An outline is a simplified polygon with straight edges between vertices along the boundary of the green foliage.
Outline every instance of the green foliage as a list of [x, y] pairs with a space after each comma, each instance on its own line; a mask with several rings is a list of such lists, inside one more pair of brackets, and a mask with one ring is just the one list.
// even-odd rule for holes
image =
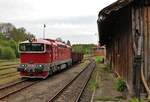
[[92, 52], [92, 50], [94, 46], [94, 44], [74, 44], [76, 45], [72, 45], [72, 50], [75, 52], [81, 52], [85, 54], [91, 54]]
[[10, 47], [15, 53], [15, 55], [18, 59], [19, 56], [18, 49], [18, 43], [16, 41], [12, 40], [4, 40], [0, 39], [0, 45], [2, 48], [1, 49], [6, 47]]
[[15, 53], [13, 49], [9, 47], [5, 47], [1, 49], [1, 59], [15, 59], [16, 57]]
[[3, 37], [3, 33], [0, 33], [0, 39], [1, 39], [5, 38]]
[[4, 40], [0, 39], [0, 46], [9, 46], [9, 42], [6, 40]]
[[10, 33], [11, 33], [11, 37], [16, 41], [18, 42], [19, 41], [25, 40], [25, 30], [23, 28], [19, 28], [19, 29], [14, 28]]
[[89, 85], [90, 83], [90, 88], [92, 91], [96, 90], [99, 86], [98, 81], [97, 83], [95, 79], [91, 79], [93, 80], [90, 80]]
[[126, 83], [124, 79], [120, 77], [118, 77], [116, 81], [116, 87], [117, 91], [123, 92], [123, 91], [127, 88]]
[[[29, 33], [30, 32], [26, 32], [26, 29], [22, 27], [20, 28], [14, 28], [16, 27], [12, 28], [14, 29], [8, 30], [4, 33], [1, 33], [0, 31], [0, 58], [6, 59], [6, 58], [10, 59], [11, 58], [19, 57], [18, 48], [18, 43], [22, 41], [29, 40], [27, 39], [35, 38], [35, 37], [34, 35]], [[7, 50], [5, 53], [3, 50], [3, 49]], [[8, 57], [9, 54], [7, 53], [10, 52], [10, 57]], [[10, 48], [7, 48], [8, 47]], [[15, 54], [15, 57], [14, 56]]]
[[136, 98], [131, 99], [129, 102], [144, 102], [144, 100], [140, 100]]
[[104, 57], [102, 56], [96, 56], [95, 60], [96, 60], [97, 63], [100, 63], [104, 61]]
[[18, 45], [18, 43], [13, 40], [10, 40], [9, 42], [10, 44], [9, 45], [14, 51], [17, 58], [19, 58]]
[[2, 52], [2, 47], [0, 45], [0, 57]]

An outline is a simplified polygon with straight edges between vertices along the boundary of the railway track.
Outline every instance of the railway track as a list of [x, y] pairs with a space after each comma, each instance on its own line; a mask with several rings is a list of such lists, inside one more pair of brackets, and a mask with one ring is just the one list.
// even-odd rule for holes
[[0, 87], [0, 100], [1, 100], [7, 97], [20, 91], [35, 84], [40, 81], [29, 81], [26, 79], [24, 80], [23, 80], [13, 83], [3, 86]]
[[88, 82], [91, 76], [96, 64], [95, 65], [95, 61], [92, 60], [90, 64], [82, 71], [74, 78], [66, 85], [60, 90], [52, 97], [51, 97], [46, 101], [49, 102], [78, 102]]

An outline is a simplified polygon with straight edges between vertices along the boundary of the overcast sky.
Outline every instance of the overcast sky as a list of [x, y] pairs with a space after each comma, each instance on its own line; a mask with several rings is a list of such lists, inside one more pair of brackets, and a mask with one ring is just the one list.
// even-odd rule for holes
[[0, 0], [0, 22], [8, 22], [13, 24], [17, 27], [25, 27], [26, 30], [36, 35], [37, 38], [42, 38], [43, 30], [43, 24], [46, 24], [46, 38], [51, 38], [56, 39], [54, 38], [60, 37], [64, 40], [70, 40], [72, 44], [73, 43], [97, 43], [98, 39], [97, 23], [96, 22], [99, 11], [103, 8], [117, 0]]

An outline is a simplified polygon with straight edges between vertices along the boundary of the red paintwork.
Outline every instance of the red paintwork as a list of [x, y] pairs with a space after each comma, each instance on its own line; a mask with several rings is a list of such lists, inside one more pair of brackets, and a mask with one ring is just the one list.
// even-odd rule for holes
[[[41, 43], [47, 45], [45, 46], [49, 46], [49, 48], [46, 48], [46, 52], [40, 53], [39, 52], [35, 53], [35, 52], [33, 53], [29, 52], [31, 53], [24, 52], [26, 53], [21, 53], [20, 56], [21, 64], [49, 64], [54, 62], [63, 61], [70, 59], [71, 59], [71, 48], [63, 43], [61, 42], [55, 41], [57, 40], [48, 39], [42, 40], [44, 39], [38, 39], [36, 40], [35, 40], [31, 43]], [[37, 73], [35, 72], [34, 71], [33, 76], [35, 75], [36, 76], [41, 76], [39, 75], [44, 76], [44, 75], [46, 76], [47, 74], [42, 74], [46, 72], [41, 73]], [[28, 73], [26, 72], [21, 72], [21, 76], [28, 76]], [[26, 42], [21, 42], [24, 43], [29, 43], [29, 41], [24, 41]], [[59, 47], [61, 46], [66, 46], [64, 47]]]
[[[42, 76], [43, 77], [48, 76], [49, 73], [45, 71], [46, 72], [36, 72], [32, 73], [32, 76], [30, 77], [34, 76], [41, 77]], [[23, 71], [19, 73], [21, 74], [19, 75], [24, 76], [29, 76], [31, 75], [27, 72]]]
[[35, 63], [51, 63], [52, 62], [51, 55], [50, 55], [47, 53], [41, 53], [43, 54], [39, 53], [22, 53], [20, 56], [21, 63], [32, 63], [30, 62]]
[[76, 63], [82, 60], [83, 58], [83, 53], [72, 52], [71, 54], [72, 58], [72, 63]]
[[[46, 51], [51, 50], [51, 53], [21, 53], [20, 60], [21, 58], [21, 63], [27, 63], [31, 62], [36, 63], [50, 63], [58, 61], [66, 60], [67, 59], [71, 59], [71, 48], [63, 43], [61, 42], [56, 41], [51, 39], [44, 40], [40, 39], [41, 40], [38, 40], [31, 43], [43, 43], [51, 46], [51, 49], [46, 49], [48, 50]], [[67, 46], [67, 48], [62, 48], [58, 46], [61, 45]], [[24, 41], [26, 42], [21, 42], [24, 43], [28, 43], [28, 41]]]

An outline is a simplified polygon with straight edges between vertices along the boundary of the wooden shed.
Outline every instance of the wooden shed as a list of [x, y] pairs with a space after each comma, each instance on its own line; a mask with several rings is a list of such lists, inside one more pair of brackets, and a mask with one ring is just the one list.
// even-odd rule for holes
[[99, 41], [101, 45], [106, 45], [107, 59], [112, 66], [114, 72], [118, 75], [123, 77], [126, 81], [129, 93], [132, 95], [136, 95], [137, 97], [142, 94], [140, 93], [146, 93], [149, 97], [150, 95], [150, 0], [119, 0], [103, 9], [99, 12], [97, 23], [98, 25], [99, 37]]

